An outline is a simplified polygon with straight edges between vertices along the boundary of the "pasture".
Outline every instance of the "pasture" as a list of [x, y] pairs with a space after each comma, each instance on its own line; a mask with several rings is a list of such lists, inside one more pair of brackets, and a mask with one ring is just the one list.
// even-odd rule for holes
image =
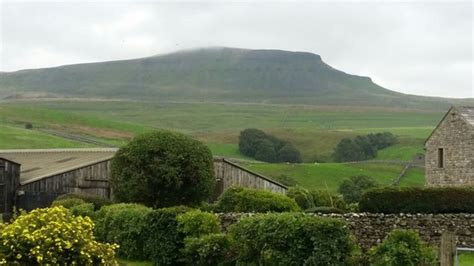
[[[247, 163], [244, 165], [250, 169], [277, 180], [283, 176], [287, 176], [292, 178], [300, 185], [308, 189], [326, 189], [330, 191], [336, 191], [343, 180], [347, 179], [352, 176], [364, 175], [373, 177], [380, 185], [391, 185], [401, 172], [404, 166], [400, 165], [376, 164], [364, 163], [350, 164], [332, 163], [310, 164], [279, 164], [257, 163]], [[422, 169], [412, 168], [402, 180], [400, 186], [424, 186], [424, 173]]]
[[237, 146], [239, 132], [246, 128], [259, 128], [293, 143], [302, 153], [304, 162], [330, 161], [333, 148], [342, 138], [375, 132], [389, 131], [399, 136], [402, 141], [402, 145], [380, 155], [380, 159], [410, 158], [421, 149], [424, 141], [443, 114], [439, 112], [405, 109], [362, 107], [315, 106], [299, 105], [238, 104], [204, 103], [161, 103], [105, 101], [63, 101], [45, 102], [37, 101], [35, 102], [8, 102], [0, 103], [0, 124], [21, 127], [27, 122], [31, 122], [37, 128], [45, 128], [91, 136], [118, 145], [126, 142], [135, 135], [154, 129], [166, 129], [178, 131], [190, 135], [209, 144], [212, 150], [218, 155], [239, 157]]
[[[396, 160], [409, 161], [416, 153], [423, 153], [423, 143], [443, 114], [436, 111], [386, 108], [288, 105], [210, 103], [159, 103], [123, 101], [62, 101], [0, 102], [0, 148], [35, 148], [90, 147], [91, 145], [46, 134], [45, 130], [89, 137], [104, 143], [120, 146], [128, 142], [133, 136], [156, 129], [174, 130], [191, 136], [206, 143], [214, 155], [247, 160], [249, 168], [274, 178], [284, 174], [295, 179], [300, 185], [310, 188], [327, 188], [334, 191], [344, 178], [361, 174], [373, 176], [382, 184], [390, 184], [402, 171], [402, 165], [368, 164], [333, 164], [331, 156], [334, 148], [341, 139], [371, 133], [388, 131], [398, 135], [399, 143], [391, 147], [379, 151], [376, 160]], [[240, 131], [246, 128], [258, 128], [294, 144], [301, 152], [305, 164], [295, 165], [258, 163], [238, 152], [238, 138]], [[400, 185], [420, 186], [425, 182], [422, 170], [411, 169]], [[23, 125], [28, 122], [33, 123], [33, 130], [26, 130]]]

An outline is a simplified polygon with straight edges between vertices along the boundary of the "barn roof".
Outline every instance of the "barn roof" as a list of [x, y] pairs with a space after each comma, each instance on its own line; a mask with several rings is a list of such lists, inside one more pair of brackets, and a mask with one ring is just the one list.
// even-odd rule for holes
[[462, 117], [466, 120], [467, 123], [473, 126], [474, 126], [474, 106], [464, 106], [462, 107], [458, 107], [457, 109]]
[[474, 106], [460, 106], [456, 107], [452, 106], [446, 113], [438, 124], [425, 141], [425, 145], [428, 141], [433, 135], [437, 130], [448, 115], [453, 110], [457, 111], [462, 119], [470, 126], [474, 126]]
[[74, 170], [80, 168], [103, 161], [111, 159], [118, 149], [113, 148], [91, 148], [89, 149], [26, 149], [4, 150], [0, 150], [0, 157], [16, 162], [21, 164], [20, 181], [21, 184], [25, 184], [50, 176]]

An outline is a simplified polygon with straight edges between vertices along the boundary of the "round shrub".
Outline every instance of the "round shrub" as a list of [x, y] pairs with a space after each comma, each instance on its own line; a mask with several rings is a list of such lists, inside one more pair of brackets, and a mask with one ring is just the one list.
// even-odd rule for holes
[[338, 189], [338, 192], [343, 195], [344, 201], [348, 203], [355, 203], [359, 202], [361, 198], [363, 193], [368, 190], [375, 188], [378, 186], [377, 182], [372, 177], [366, 176], [353, 176], [348, 179], [344, 180], [340, 185]]
[[94, 240], [93, 232], [94, 224], [89, 217], [74, 216], [65, 208], [61, 206], [51, 208], [37, 209], [29, 213], [24, 213], [20, 215], [10, 224], [0, 224], [0, 253], [2, 253], [5, 261], [9, 264], [28, 265], [46, 264], [53, 265], [69, 265], [73, 264], [80, 265], [115, 265], [115, 249], [118, 247], [114, 244], [103, 244]]
[[69, 194], [64, 194], [57, 197], [55, 201], [66, 199], [81, 199], [85, 202], [88, 203], [92, 203], [94, 206], [94, 210], [98, 210], [103, 206], [104, 206], [112, 204], [114, 202], [109, 199], [94, 195], [77, 193], [67, 193]]
[[474, 204], [471, 203], [474, 196], [474, 188], [464, 187], [439, 187], [417, 188], [400, 188], [388, 187], [368, 191], [363, 195], [359, 204], [359, 208], [361, 212], [384, 213], [474, 213]]
[[184, 247], [184, 240], [186, 235], [178, 230], [178, 223], [177, 218], [178, 216], [191, 210], [190, 208], [182, 206], [165, 208], [154, 210], [147, 215], [145, 223], [146, 227], [143, 227], [142, 233], [146, 238], [144, 249], [148, 259], [152, 260], [157, 265], [180, 265], [184, 264], [184, 259], [181, 255], [181, 251]]
[[198, 265], [202, 266], [213, 265], [233, 265], [231, 264], [235, 259], [235, 255], [232, 251], [232, 244], [231, 240], [229, 236], [224, 234], [209, 234], [198, 238], [196, 237], [192, 237], [185, 240], [185, 245], [183, 253], [185, 260], [188, 265]]
[[287, 192], [286, 195], [291, 198], [295, 200], [295, 202], [299, 205], [301, 209], [305, 210], [310, 208], [314, 208], [314, 202], [312, 194], [306, 189], [302, 187], [298, 186], [294, 187], [290, 187]]
[[184, 135], [165, 131], [158, 131], [138, 136], [127, 145], [121, 148], [116, 154], [112, 162], [110, 182], [117, 200], [123, 202], [136, 202], [152, 207], [164, 207], [182, 204], [187, 205], [198, 204], [211, 196], [215, 188], [215, 180], [213, 166], [213, 158], [209, 149], [203, 144]]
[[232, 187], [225, 191], [219, 198], [217, 204], [216, 211], [225, 212], [282, 212], [301, 211], [295, 200], [285, 195], [262, 190], [257, 190], [240, 187]]
[[412, 230], [393, 230], [381, 244], [371, 249], [369, 253], [370, 255], [371, 265], [391, 265], [395, 266], [416, 265], [437, 265], [436, 250], [422, 242], [417, 232]]
[[118, 251], [118, 255], [125, 258], [138, 259], [145, 259], [146, 257], [143, 250], [143, 245], [145, 238], [141, 231], [146, 226], [145, 221], [146, 216], [153, 210], [142, 205], [134, 204], [114, 204], [112, 205], [104, 206], [96, 213], [96, 229], [95, 231], [98, 238], [103, 241], [117, 243], [120, 247]]
[[177, 216], [178, 226], [178, 231], [182, 233], [188, 237], [197, 237], [208, 234], [214, 233], [218, 233], [220, 230], [220, 226], [218, 218], [215, 214], [211, 213], [203, 212], [199, 210], [194, 210], [179, 215]]
[[353, 246], [350, 236], [350, 232], [342, 221], [334, 219], [314, 217], [300, 213], [274, 213], [270, 214], [261, 214], [250, 217], [243, 218], [237, 223], [230, 227], [230, 233], [235, 242], [237, 252], [238, 262], [241, 263], [264, 265], [347, 265], [345, 264], [351, 253]]

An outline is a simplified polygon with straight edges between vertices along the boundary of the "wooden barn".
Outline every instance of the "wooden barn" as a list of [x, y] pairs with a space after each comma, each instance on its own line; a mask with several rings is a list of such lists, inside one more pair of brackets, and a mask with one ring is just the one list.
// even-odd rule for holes
[[[44, 149], [22, 150], [0, 150], [0, 161], [9, 167], [4, 179], [0, 176], [0, 190], [2, 186], [2, 180], [9, 180], [4, 186], [6, 193], [1, 194], [0, 206], [9, 206], [2, 208], [3, 212], [9, 212], [13, 205], [26, 210], [49, 206], [57, 196], [69, 193], [79, 193], [95, 195], [100, 197], [109, 198], [113, 197], [108, 181], [110, 173], [111, 160], [118, 149], [113, 148], [92, 148], [90, 149]], [[215, 175], [217, 180], [216, 191], [216, 197], [231, 186], [242, 186], [257, 189], [262, 189], [280, 193], [286, 193], [287, 187], [264, 176], [246, 169], [224, 158], [214, 158]], [[0, 163], [0, 174], [2, 169]]]
[[16, 193], [19, 186], [20, 164], [11, 160], [0, 157], [0, 215], [3, 213], [11, 213], [13, 208], [16, 204]]

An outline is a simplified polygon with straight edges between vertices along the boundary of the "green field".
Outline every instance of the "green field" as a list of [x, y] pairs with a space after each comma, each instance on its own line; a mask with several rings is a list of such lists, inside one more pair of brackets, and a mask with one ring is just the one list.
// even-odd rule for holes
[[68, 140], [43, 133], [37, 131], [20, 128], [12, 127], [10, 126], [0, 125], [0, 146], [2, 149], [39, 148], [74, 148], [91, 147], [91, 145], [79, 142]]
[[342, 138], [375, 132], [389, 131], [401, 137], [405, 143], [401, 143], [404, 148], [380, 153], [379, 159], [409, 159], [422, 148], [423, 142], [442, 115], [442, 113], [413, 110], [396, 109], [333, 107], [324, 106], [286, 105], [197, 103], [193, 104], [167, 103], [72, 101], [59, 101], [57, 102], [16, 102], [0, 104], [0, 124], [21, 127], [27, 122], [32, 122], [35, 128], [44, 128], [86, 135], [111, 143], [119, 145], [125, 143], [135, 135], [155, 129], [168, 129], [186, 133], [208, 144], [217, 155], [228, 156], [241, 158], [236, 147], [239, 132], [243, 129], [253, 127], [262, 129], [291, 142], [302, 152], [304, 162], [324, 162], [331, 161], [331, 155], [335, 146]]
[[464, 252], [459, 255], [459, 266], [470, 266], [474, 265], [474, 253], [472, 252]]
[[[263, 174], [271, 178], [277, 179], [283, 175], [293, 178], [299, 185], [309, 189], [327, 189], [331, 191], [336, 191], [342, 181], [352, 176], [363, 175], [372, 176], [380, 185], [391, 185], [401, 172], [404, 166], [399, 165], [375, 164], [347, 164], [333, 163], [311, 164], [278, 164], [256, 163], [246, 163], [245, 166], [252, 170]], [[420, 169], [414, 168], [409, 170], [406, 176], [402, 179], [401, 186], [424, 186], [424, 172]]]
[[[332, 152], [339, 141], [343, 138], [370, 133], [389, 131], [399, 136], [399, 143], [391, 147], [379, 151], [376, 160], [400, 161], [409, 161], [416, 153], [423, 153], [423, 143], [443, 114], [439, 112], [403, 109], [364, 107], [346, 107], [290, 105], [201, 103], [160, 103], [109, 101], [74, 101], [20, 102], [0, 102], [0, 148], [38, 148], [87, 147], [91, 145], [46, 134], [43, 130], [49, 130], [89, 137], [104, 143], [120, 146], [126, 143], [136, 135], [156, 129], [166, 129], [185, 133], [207, 144], [214, 155], [247, 160], [253, 160], [240, 154], [238, 150], [238, 137], [241, 130], [252, 127], [262, 129], [282, 139], [292, 142], [301, 152], [305, 164], [297, 165], [252, 163], [248, 167], [269, 176], [287, 175], [296, 179], [298, 183], [309, 188], [328, 188], [334, 191], [343, 179], [355, 175], [363, 174], [373, 176], [382, 184], [390, 184], [402, 171], [402, 165], [376, 164], [342, 164], [332, 163]], [[422, 170], [411, 169], [400, 185], [420, 186], [425, 182]], [[28, 122], [33, 123], [33, 130], [26, 130], [23, 125]], [[318, 164], [314, 162], [329, 162]]]

